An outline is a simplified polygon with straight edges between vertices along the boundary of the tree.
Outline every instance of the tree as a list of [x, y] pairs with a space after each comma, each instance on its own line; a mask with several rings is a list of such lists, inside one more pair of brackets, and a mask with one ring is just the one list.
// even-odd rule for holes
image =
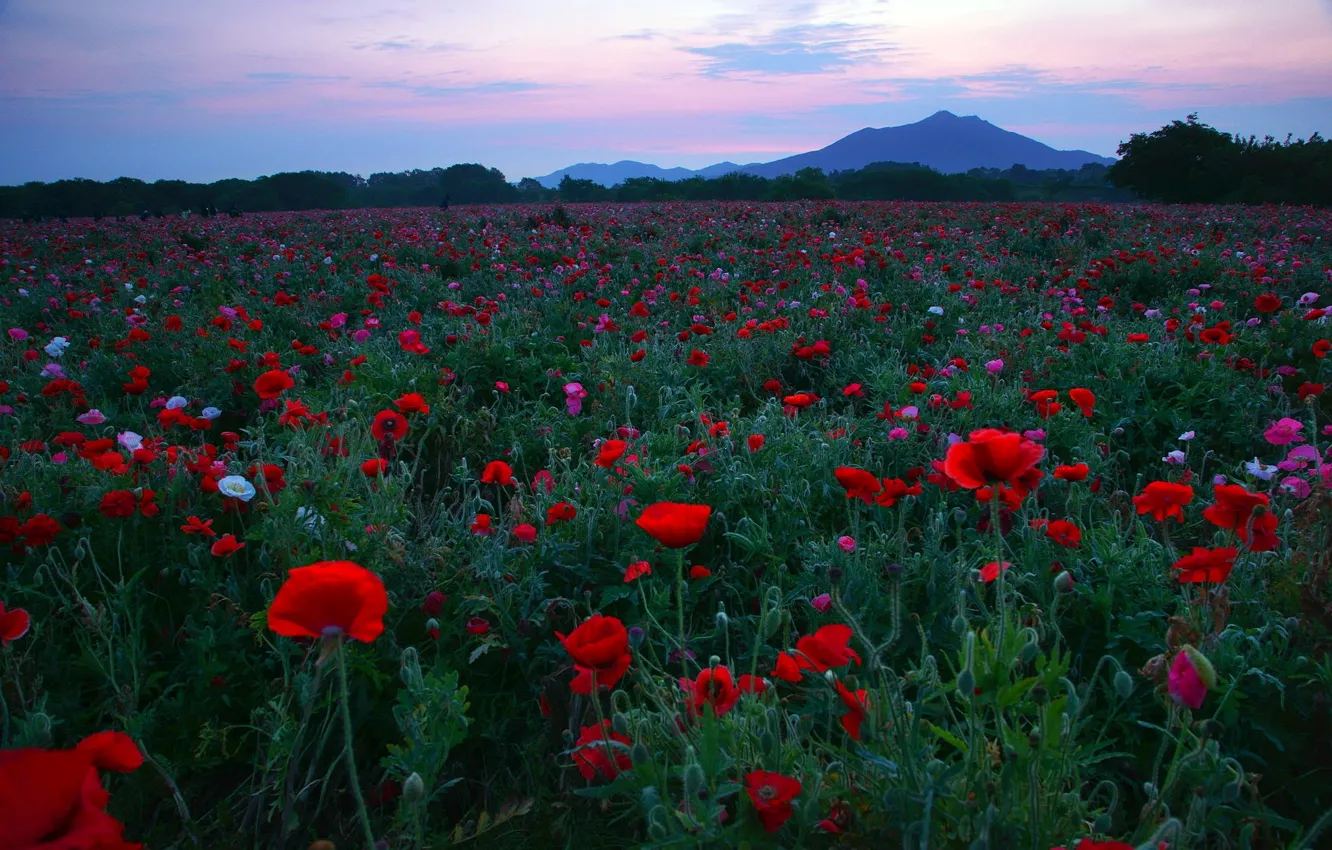
[[1178, 120], [1149, 134], [1134, 134], [1118, 147], [1119, 161], [1110, 168], [1107, 176], [1114, 185], [1131, 189], [1140, 196], [1169, 203], [1209, 203], [1219, 201], [1235, 189], [1242, 178], [1236, 171], [1241, 145], [1228, 134], [1199, 122], [1197, 114], [1190, 114], [1184, 122]]

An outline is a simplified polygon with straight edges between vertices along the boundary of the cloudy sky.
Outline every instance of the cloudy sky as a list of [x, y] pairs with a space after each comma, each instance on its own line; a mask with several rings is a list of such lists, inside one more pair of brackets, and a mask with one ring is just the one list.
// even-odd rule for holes
[[0, 184], [71, 177], [213, 180], [308, 168], [368, 173], [477, 161], [500, 168], [511, 179], [540, 175], [577, 161], [643, 160], [667, 166], [760, 161], [820, 147], [856, 129], [910, 123], [941, 109], [973, 115], [1053, 145], [1112, 155], [1119, 141], [1195, 111], [1212, 126], [1246, 135], [1332, 133], [1332, 0], [871, 0], [303, 0], [0, 0]]

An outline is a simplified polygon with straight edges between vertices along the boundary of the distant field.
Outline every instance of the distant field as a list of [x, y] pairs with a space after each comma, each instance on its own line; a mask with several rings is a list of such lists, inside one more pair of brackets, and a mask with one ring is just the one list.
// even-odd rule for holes
[[[0, 848], [86, 835], [155, 848], [385, 846], [1056, 848], [1313, 847], [1332, 839], [1332, 394], [1332, 212], [1298, 207], [740, 202], [474, 207], [0, 225], [0, 748], [71, 748], [106, 730], [66, 755], [0, 752]], [[21, 779], [62, 757], [71, 781], [34, 792]], [[101, 773], [109, 805], [82, 782]]]

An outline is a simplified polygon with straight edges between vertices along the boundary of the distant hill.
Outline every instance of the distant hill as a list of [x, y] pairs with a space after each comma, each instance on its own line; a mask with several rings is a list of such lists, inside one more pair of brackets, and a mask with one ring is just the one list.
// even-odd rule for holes
[[566, 174], [573, 179], [587, 179], [604, 186], [612, 186], [629, 179], [646, 177], [671, 181], [687, 179], [695, 176], [714, 177], [743, 168], [733, 163], [723, 163], [695, 171], [681, 167], [667, 168], [635, 161], [623, 160], [612, 164], [592, 163], [578, 163], [534, 179], [547, 188], [555, 188]]
[[608, 187], [634, 177], [650, 177], [675, 181], [697, 176], [712, 178], [736, 171], [770, 178], [793, 173], [803, 168], [814, 167], [828, 172], [859, 169], [876, 162], [918, 163], [945, 173], [960, 173], [976, 168], [1006, 169], [1018, 164], [1034, 170], [1059, 169], [1075, 170], [1088, 163], [1111, 165], [1116, 160], [1080, 150], [1061, 151], [1026, 136], [1002, 129], [976, 116], [959, 116], [947, 111], [940, 111], [921, 121], [895, 127], [861, 129], [821, 149], [765, 163], [738, 164], [726, 162], [695, 170], [657, 166], [628, 160], [612, 164], [580, 163], [536, 179], [546, 187], [555, 187], [566, 173], [574, 179], [587, 179]]

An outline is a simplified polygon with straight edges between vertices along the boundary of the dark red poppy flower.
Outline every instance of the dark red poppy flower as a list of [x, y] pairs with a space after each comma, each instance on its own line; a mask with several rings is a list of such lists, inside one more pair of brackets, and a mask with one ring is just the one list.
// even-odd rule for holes
[[1046, 526], [1046, 535], [1052, 540], [1062, 546], [1069, 548], [1076, 548], [1081, 544], [1082, 532], [1074, 523], [1061, 519], [1052, 521]]
[[1232, 571], [1238, 552], [1232, 547], [1209, 549], [1195, 546], [1191, 553], [1176, 560], [1172, 566], [1177, 571], [1176, 578], [1180, 583], [1211, 583], [1218, 584], [1224, 582]]
[[858, 498], [867, 503], [871, 503], [875, 496], [883, 488], [878, 478], [868, 471], [854, 467], [843, 466], [837, 468], [834, 473], [837, 481], [846, 491], [846, 498], [851, 499]]
[[770, 675], [787, 682], [794, 683], [799, 683], [802, 679], [801, 666], [794, 655], [788, 652], [781, 652], [778, 656], [773, 670]]
[[857, 664], [861, 663], [860, 656], [848, 646], [853, 633], [849, 626], [842, 624], [829, 624], [818, 629], [814, 634], [799, 638], [796, 645], [798, 667], [805, 669], [813, 669], [821, 673], [831, 668], [844, 666], [854, 660]]
[[720, 665], [714, 668], [706, 668], [701, 671], [693, 682], [682, 678], [679, 681], [681, 687], [688, 695], [691, 716], [701, 716], [705, 705], [710, 705], [714, 716], [719, 717], [724, 715], [732, 709], [739, 700], [742, 693], [736, 686], [733, 676], [727, 667]]
[[580, 694], [591, 694], [594, 673], [598, 688], [614, 686], [627, 670], [632, 660], [629, 650], [627, 629], [618, 618], [594, 614], [567, 636], [556, 631], [558, 637], [574, 662], [577, 675], [571, 683], [571, 691]]
[[[583, 726], [571, 757], [585, 780], [591, 780], [599, 776], [609, 780], [615, 779], [620, 773], [631, 769], [632, 764], [628, 751], [631, 743], [630, 739], [612, 730], [611, 722], [608, 718], [599, 726]], [[610, 741], [610, 753], [606, 746]]]
[[747, 793], [766, 832], [776, 832], [795, 813], [790, 802], [802, 793], [802, 784], [797, 780], [778, 773], [763, 771], [752, 771], [746, 775], [745, 780]]
[[712, 511], [711, 507], [704, 505], [660, 502], [646, 508], [635, 523], [661, 544], [669, 548], [684, 548], [697, 543], [702, 536]]
[[609, 439], [600, 444], [598, 451], [598, 456], [594, 461], [595, 465], [606, 469], [612, 468], [626, 450], [628, 444], [624, 440], [614, 439]]
[[126, 518], [131, 516], [135, 513], [137, 506], [137, 501], [134, 494], [127, 490], [117, 490], [103, 494], [99, 507], [99, 511], [108, 518]]
[[432, 410], [422, 394], [413, 392], [405, 394], [398, 398], [394, 403], [401, 414], [419, 413], [428, 415]]
[[274, 369], [263, 373], [256, 378], [252, 388], [261, 399], [270, 399], [277, 398], [282, 392], [293, 387], [295, 382], [291, 376], [285, 371]]
[[1267, 507], [1270, 501], [1268, 495], [1249, 492], [1243, 486], [1221, 484], [1213, 489], [1214, 503], [1203, 511], [1204, 518], [1217, 527], [1230, 530], [1243, 532], [1249, 524], [1256, 507]]
[[382, 441], [386, 439], [395, 441], [400, 440], [407, 435], [409, 427], [406, 418], [399, 412], [390, 410], [382, 410], [376, 414], [371, 426], [371, 432], [376, 440]]
[[646, 561], [637, 561], [630, 564], [626, 569], [623, 579], [624, 583], [629, 583], [641, 577], [651, 575], [652, 571], [650, 563]]
[[214, 542], [210, 548], [210, 553], [216, 557], [227, 557], [245, 547], [245, 543], [241, 543], [231, 534], [225, 534]]
[[6, 609], [3, 603], [0, 603], [0, 645], [7, 646], [12, 642], [21, 638], [26, 635], [30, 627], [30, 617], [27, 611], [20, 608]]
[[971, 433], [967, 441], [954, 444], [948, 449], [943, 469], [951, 480], [968, 489], [974, 489], [1002, 482], [1024, 494], [1031, 489], [1040, 473], [1035, 467], [1044, 455], [1046, 449], [1019, 434], [1003, 432], [993, 429], [980, 429]]
[[546, 512], [545, 525], [549, 527], [557, 523], [572, 520], [577, 516], [577, 511], [574, 506], [566, 502], [558, 502], [548, 508]]
[[503, 461], [496, 460], [488, 463], [483, 470], [481, 478], [481, 483], [494, 484], [500, 486], [510, 486], [515, 483], [510, 465]]
[[863, 690], [850, 691], [839, 679], [836, 684], [838, 694], [844, 706], [848, 709], [840, 718], [840, 723], [849, 736], [855, 741], [861, 741], [861, 727], [867, 712], [867, 692]]
[[1072, 482], [1079, 482], [1083, 481], [1088, 477], [1090, 470], [1088, 465], [1084, 463], [1080, 463], [1072, 465], [1062, 465], [1058, 466], [1052, 476], [1057, 479]]
[[1089, 418], [1094, 415], [1094, 409], [1096, 400], [1095, 396], [1091, 391], [1084, 388], [1074, 388], [1069, 391], [1069, 397], [1079, 408], [1082, 415]]
[[1254, 309], [1262, 313], [1271, 313], [1280, 309], [1282, 304], [1281, 299], [1277, 294], [1268, 292], [1258, 295], [1253, 302]]
[[78, 850], [82, 848], [101, 850], [137, 850], [141, 845], [123, 840], [123, 825], [105, 811], [110, 798], [102, 783], [99, 770], [130, 772], [142, 765], [143, 756], [133, 740], [121, 732], [108, 731], [91, 735], [71, 750], [46, 750], [35, 748], [0, 750], [0, 848], [48, 848], [52, 850]]
[[1195, 492], [1190, 486], [1171, 482], [1156, 481], [1148, 484], [1141, 493], [1132, 498], [1138, 514], [1151, 514], [1156, 521], [1160, 522], [1172, 517], [1180, 522], [1184, 521], [1183, 507], [1192, 501]]
[[374, 573], [350, 561], [326, 561], [292, 569], [268, 609], [268, 627], [282, 636], [315, 638], [343, 634], [360, 641], [371, 642], [384, 631], [383, 617], [388, 607], [388, 599], [382, 580]]

